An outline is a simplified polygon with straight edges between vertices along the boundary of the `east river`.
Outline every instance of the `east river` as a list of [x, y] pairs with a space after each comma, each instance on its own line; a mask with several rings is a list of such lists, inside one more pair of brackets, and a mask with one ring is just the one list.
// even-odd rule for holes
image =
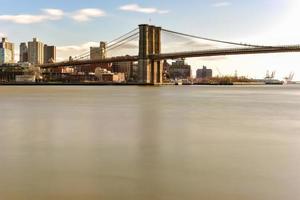
[[300, 198], [300, 87], [296, 85], [282, 86], [202, 86], [131, 87], [95, 86], [86, 87], [72, 86], [67, 87], [57, 86], [40, 87], [6, 86], [0, 87], [0, 200], [201, 200], [292, 200]]

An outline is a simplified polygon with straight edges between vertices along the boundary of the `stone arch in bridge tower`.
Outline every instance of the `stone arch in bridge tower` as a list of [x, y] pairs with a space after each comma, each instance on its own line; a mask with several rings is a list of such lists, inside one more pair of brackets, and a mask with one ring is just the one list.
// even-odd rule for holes
[[150, 58], [150, 56], [156, 54], [160, 54], [161, 52], [161, 27], [158, 27], [145, 24], [141, 24], [143, 25], [139, 25], [139, 48], [138, 73], [139, 83], [144, 84], [151, 84], [155, 85], [162, 84], [162, 62], [159, 60], [155, 60]]

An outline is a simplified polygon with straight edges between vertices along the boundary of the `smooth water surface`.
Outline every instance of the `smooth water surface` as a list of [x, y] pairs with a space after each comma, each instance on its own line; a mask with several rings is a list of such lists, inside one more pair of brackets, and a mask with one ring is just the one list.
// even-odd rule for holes
[[205, 87], [199, 86], [153, 87], [7, 87], [1, 86], [0, 91], [0, 200], [156, 200], [292, 200], [300, 198], [300, 86], [263, 86]]

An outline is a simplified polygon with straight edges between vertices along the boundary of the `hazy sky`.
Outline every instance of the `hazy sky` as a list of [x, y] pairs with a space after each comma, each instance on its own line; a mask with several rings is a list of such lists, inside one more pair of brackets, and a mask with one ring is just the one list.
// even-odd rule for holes
[[[224, 1], [220, 0], [134, 0], [130, 1], [116, 0], [30, 0], [23, 1], [17, 0], [0, 0], [0, 36], [7, 36], [9, 40], [15, 43], [17, 49], [20, 42], [29, 41], [33, 37], [37, 37], [45, 43], [56, 45], [58, 49], [58, 58], [63, 59], [70, 55], [76, 55], [87, 50], [90, 45], [98, 44], [100, 40], [109, 41], [134, 28], [141, 23], [151, 23], [169, 29], [201, 36], [232, 41], [259, 44], [271, 44], [275, 45], [286, 44], [300, 44], [300, 28], [299, 24], [300, 14], [300, 0], [253, 0], [249, 1], [233, 0]], [[236, 69], [240, 75], [248, 75], [253, 77], [262, 78], [268, 70], [277, 70], [277, 78], [282, 78], [292, 71], [296, 72], [296, 79], [300, 80], [300, 53], [284, 54], [254, 55], [188, 59], [187, 62], [193, 65], [194, 69], [203, 65], [213, 68], [216, 75], [218, 67], [221, 74], [233, 74]], [[181, 46], [180, 50], [185, 50], [185, 46]]]

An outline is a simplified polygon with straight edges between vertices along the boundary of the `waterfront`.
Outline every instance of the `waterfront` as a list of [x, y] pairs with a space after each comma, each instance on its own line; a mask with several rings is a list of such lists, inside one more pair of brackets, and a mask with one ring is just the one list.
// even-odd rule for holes
[[242, 199], [247, 200], [257, 199], [270, 200], [294, 199], [300, 196], [299, 186], [300, 182], [300, 88], [298, 84], [288, 86], [190, 86], [142, 87], [132, 86], [128, 87], [98, 86], [84, 87], [76, 86], [70, 87], [56, 86], [46, 87], [0, 86], [0, 199], [11, 200], [48, 200], [52, 199], [93, 200], [100, 199], [117, 200], [121, 199], [136, 200], [162, 199], [179, 200], [217, 199], [224, 200]]

